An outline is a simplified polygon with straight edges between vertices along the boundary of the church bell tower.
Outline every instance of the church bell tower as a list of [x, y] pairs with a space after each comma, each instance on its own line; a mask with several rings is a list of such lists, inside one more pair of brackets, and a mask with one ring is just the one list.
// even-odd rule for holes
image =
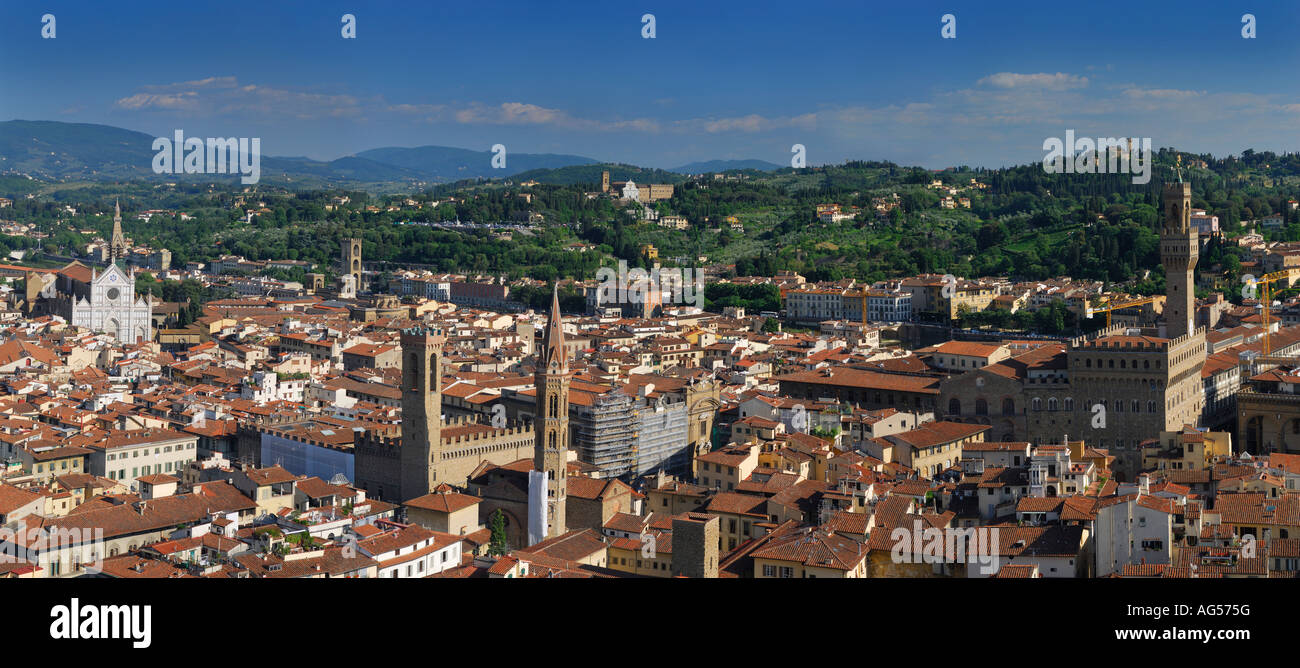
[[113, 221], [113, 226], [108, 255], [108, 264], [114, 264], [126, 258], [128, 251], [121, 224], [120, 201], [115, 201], [115, 213]]
[[442, 458], [441, 421], [441, 361], [445, 339], [442, 335], [423, 327], [402, 330], [400, 338], [402, 353], [402, 419], [400, 461], [400, 495], [403, 502], [428, 494], [442, 481], [437, 480]]
[[568, 412], [571, 375], [565, 353], [561, 314], [559, 309], [557, 285], [553, 299], [535, 379], [536, 395], [534, 470], [548, 472], [547, 491], [547, 524], [546, 539], [564, 534], [567, 530], [565, 510], [567, 499]]

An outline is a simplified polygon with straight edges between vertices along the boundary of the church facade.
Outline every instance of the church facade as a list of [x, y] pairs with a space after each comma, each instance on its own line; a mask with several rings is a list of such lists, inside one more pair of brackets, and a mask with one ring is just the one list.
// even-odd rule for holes
[[59, 271], [59, 295], [56, 299], [54, 312], [76, 327], [113, 334], [119, 341], [133, 343], [152, 340], [152, 309], [150, 296], [137, 297], [134, 288], [134, 271], [128, 272], [116, 264], [110, 264], [102, 270], [93, 269], [74, 263]]
[[54, 272], [30, 272], [27, 277], [27, 296], [29, 312], [57, 315], [72, 325], [93, 331], [111, 334], [120, 341], [130, 343], [153, 340], [152, 296], [137, 297], [135, 293], [135, 272], [121, 267], [128, 249], [122, 233], [120, 207], [116, 207], [112, 240], [109, 247], [109, 262], [104, 268], [94, 268], [75, 261]]

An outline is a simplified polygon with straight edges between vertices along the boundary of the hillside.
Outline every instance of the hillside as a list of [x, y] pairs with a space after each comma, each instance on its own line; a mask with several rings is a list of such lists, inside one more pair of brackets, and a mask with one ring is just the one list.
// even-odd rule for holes
[[644, 168], [625, 164], [606, 163], [602, 164], [590, 164], [550, 169], [537, 169], [519, 173], [514, 176], [515, 181], [531, 180], [550, 185], [568, 186], [580, 183], [599, 184], [601, 180], [601, 173], [605, 170], [609, 170], [611, 181], [625, 181], [630, 180], [640, 183], [680, 183], [686, 180], [683, 174], [652, 168]]
[[410, 170], [429, 180], [444, 181], [472, 178], [495, 178], [508, 177], [531, 170], [567, 167], [573, 165], [583, 165], [598, 162], [593, 159], [575, 155], [518, 153], [506, 152], [506, 168], [494, 169], [491, 164], [493, 152], [440, 146], [422, 146], [413, 148], [389, 147], [368, 150], [358, 153], [355, 157]]
[[783, 165], [755, 159], [746, 159], [744, 160], [714, 160], [699, 162], [693, 162], [679, 167], [671, 168], [668, 171], [684, 174], [700, 174], [742, 170], [765, 171], [773, 171], [784, 168]]
[[[105, 125], [18, 120], [0, 122], [0, 173], [23, 174], [48, 181], [106, 181], [137, 180], [195, 182], [232, 182], [238, 177], [218, 175], [156, 175], [152, 169], [154, 135]], [[591, 163], [595, 160], [575, 155], [508, 153], [506, 170], [491, 168], [492, 152], [435, 146], [411, 148], [394, 147], [374, 149], [329, 161], [320, 161], [302, 157], [261, 156], [262, 179], [267, 182], [305, 187], [362, 186], [385, 183], [403, 190], [421, 182], [446, 182], [460, 179], [506, 177], [525, 171]]]
[[143, 178], [153, 176], [149, 166], [154, 153], [151, 147], [154, 137], [142, 133], [104, 125], [15, 120], [0, 123], [0, 171], [22, 172], [41, 178], [55, 180], [82, 178]]

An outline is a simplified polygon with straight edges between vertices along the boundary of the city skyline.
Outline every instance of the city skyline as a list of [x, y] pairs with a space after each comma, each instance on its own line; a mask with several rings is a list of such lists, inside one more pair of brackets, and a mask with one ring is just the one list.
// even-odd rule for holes
[[[365, 600], [332, 592], [330, 603], [380, 603], [377, 632], [360, 631], [347, 610], [328, 619], [347, 633], [310, 634], [322, 615], [259, 615], [252, 642], [260, 659], [301, 654], [299, 638], [333, 659], [342, 648], [479, 649], [503, 634], [492, 612], [547, 608], [536, 628], [579, 642], [615, 637], [681, 611], [678, 600], [639, 596], [603, 630], [571, 587], [703, 586], [691, 580], [752, 580], [728, 609], [779, 614], [767, 592], [795, 586], [839, 607], [863, 593], [892, 607], [860, 623], [866, 636], [919, 640], [938, 601], [974, 640], [1012, 638], [1017, 652], [1052, 657], [1079, 644], [1168, 656], [1176, 646], [1282, 638], [1285, 580], [1300, 578], [1300, 87], [1285, 78], [1299, 57], [1300, 3], [1137, 3], [933, 2], [568, 3], [308, 0], [17, 4], [0, 6], [0, 575], [23, 592], [18, 637], [70, 647], [209, 653], [248, 645], [248, 596], [197, 596], [203, 580], [240, 580], [274, 596], [301, 579], [369, 579]], [[1011, 614], [983, 614], [988, 601], [952, 597], [993, 578], [1040, 596], [993, 599]], [[548, 600], [485, 599], [494, 580], [532, 580], [555, 592]], [[772, 644], [745, 614], [724, 637]], [[1058, 608], [1069, 634], [1040, 630]], [[403, 587], [394, 607], [381, 590]], [[440, 605], [449, 591], [468, 605]]]

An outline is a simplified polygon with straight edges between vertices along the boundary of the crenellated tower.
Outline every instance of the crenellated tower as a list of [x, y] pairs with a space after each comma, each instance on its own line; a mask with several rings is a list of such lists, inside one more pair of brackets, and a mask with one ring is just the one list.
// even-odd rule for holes
[[427, 494], [439, 484], [438, 473], [442, 458], [441, 417], [441, 362], [445, 340], [440, 332], [423, 327], [402, 330], [400, 338], [402, 353], [402, 418], [400, 472], [400, 498], [404, 501]]
[[1195, 313], [1194, 273], [1198, 258], [1198, 233], [1190, 224], [1190, 184], [1183, 182], [1180, 175], [1178, 182], [1165, 184], [1163, 189], [1164, 219], [1161, 235], [1161, 261], [1166, 273], [1167, 297], [1164, 313], [1166, 324], [1166, 337], [1173, 339], [1192, 332]]

